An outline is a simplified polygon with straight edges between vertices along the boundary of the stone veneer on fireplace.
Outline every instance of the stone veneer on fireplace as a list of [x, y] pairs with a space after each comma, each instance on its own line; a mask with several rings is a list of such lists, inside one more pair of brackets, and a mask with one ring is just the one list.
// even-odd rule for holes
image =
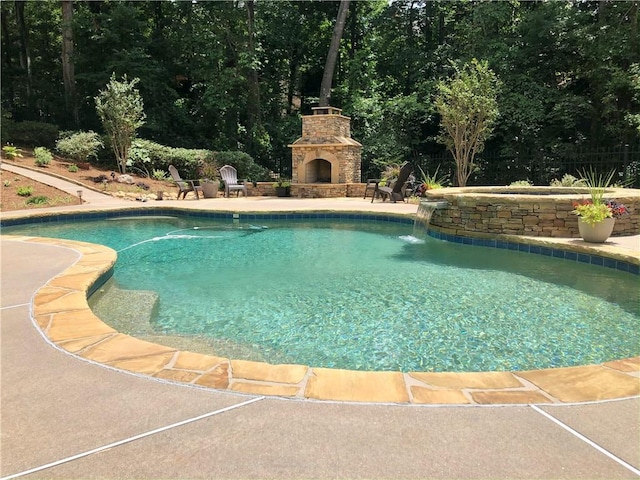
[[292, 150], [292, 184], [305, 184], [328, 183], [334, 184], [361, 183], [361, 144], [351, 138], [350, 127], [350, 118], [342, 115], [340, 109], [332, 107], [314, 107], [312, 115], [302, 116], [302, 137], [289, 146]]

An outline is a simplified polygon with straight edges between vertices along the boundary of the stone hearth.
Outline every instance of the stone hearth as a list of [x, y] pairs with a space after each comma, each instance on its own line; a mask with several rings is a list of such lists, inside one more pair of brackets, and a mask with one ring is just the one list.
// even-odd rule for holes
[[340, 109], [332, 107], [314, 107], [312, 115], [302, 116], [302, 137], [289, 146], [292, 150], [292, 184], [308, 184], [325, 183], [336, 184], [361, 183], [361, 144], [351, 138], [350, 127], [350, 118], [342, 115]]

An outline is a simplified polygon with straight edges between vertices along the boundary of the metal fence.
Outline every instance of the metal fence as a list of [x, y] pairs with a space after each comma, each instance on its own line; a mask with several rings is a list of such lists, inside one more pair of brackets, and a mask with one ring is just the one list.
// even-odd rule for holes
[[[469, 179], [468, 185], [508, 185], [514, 181], [527, 180], [535, 185], [549, 185], [552, 180], [556, 179], [560, 180], [567, 173], [579, 178], [584, 171], [607, 172], [615, 171], [613, 182], [640, 189], [640, 145], [636, 144], [604, 149], [587, 149], [559, 152], [540, 151], [508, 156], [485, 151], [476, 157], [478, 168]], [[420, 167], [426, 172], [433, 173], [437, 167], [439, 174], [447, 173], [451, 181], [455, 181], [455, 163], [451, 154], [447, 150], [428, 155], [414, 163], [415, 168]]]
[[[640, 143], [612, 148], [600, 149], [581, 149], [559, 152], [545, 151], [529, 152], [512, 155], [503, 155], [493, 152], [483, 152], [476, 157], [478, 168], [469, 179], [468, 185], [508, 185], [514, 181], [527, 180], [537, 186], [549, 185], [554, 178], [560, 180], [566, 173], [579, 178], [583, 172], [592, 171], [606, 173], [615, 171], [614, 182], [635, 188], [640, 188]], [[441, 150], [410, 161], [414, 166], [416, 177], [420, 177], [418, 166], [425, 172], [432, 174], [438, 169], [438, 178], [447, 174], [451, 184], [455, 182], [455, 163], [451, 154], [445, 150]], [[281, 177], [291, 178], [291, 158], [276, 160], [276, 171]], [[363, 181], [378, 174], [363, 171]]]

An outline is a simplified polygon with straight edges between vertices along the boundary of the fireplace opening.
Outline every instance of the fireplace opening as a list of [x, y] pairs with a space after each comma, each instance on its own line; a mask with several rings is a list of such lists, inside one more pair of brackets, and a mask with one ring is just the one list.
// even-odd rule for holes
[[314, 159], [306, 165], [306, 176], [305, 174], [306, 183], [331, 183], [331, 164], [329, 161], [322, 159]]

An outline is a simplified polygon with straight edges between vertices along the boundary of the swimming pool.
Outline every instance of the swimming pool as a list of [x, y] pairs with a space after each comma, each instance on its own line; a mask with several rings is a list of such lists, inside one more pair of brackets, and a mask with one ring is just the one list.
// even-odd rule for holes
[[[240, 221], [173, 216], [121, 218], [98, 221], [4, 228], [4, 233], [27, 233], [102, 243], [120, 251], [113, 282], [121, 301], [131, 306], [126, 290], [145, 290], [157, 293], [159, 300], [144, 325], [131, 321], [130, 333], [144, 335], [150, 333], [203, 339], [217, 355], [279, 363], [293, 363], [360, 370], [441, 371], [516, 370], [595, 363], [639, 354], [637, 275], [518, 252], [455, 244], [426, 238], [421, 243], [413, 240], [411, 224], [340, 218], [302, 218], [291, 220], [257, 218]], [[147, 318], [138, 311], [131, 319]]]

